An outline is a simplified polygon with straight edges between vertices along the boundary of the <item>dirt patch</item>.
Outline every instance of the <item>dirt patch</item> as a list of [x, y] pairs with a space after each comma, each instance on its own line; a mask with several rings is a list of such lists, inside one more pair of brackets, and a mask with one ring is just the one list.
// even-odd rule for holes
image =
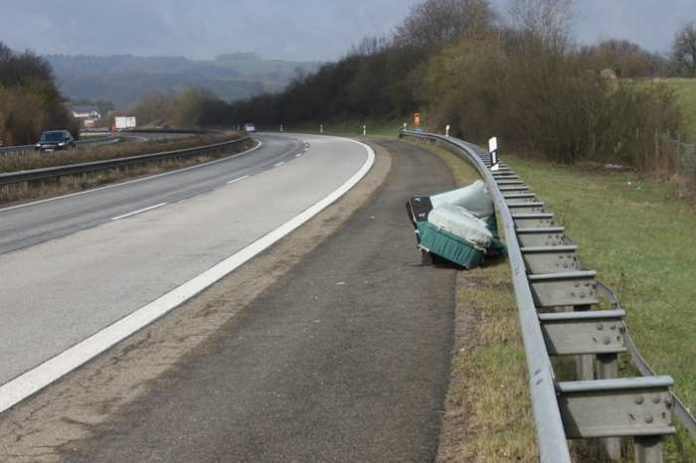
[[376, 160], [371, 172], [353, 190], [295, 232], [278, 243], [270, 249], [156, 323], [146, 328], [59, 382], [0, 417], [0, 459], [21, 462], [54, 462], [70, 454], [72, 442], [88, 438], [104, 428], [106, 422], [144, 395], [155, 380], [164, 376], [201, 343], [217, 333], [224, 324], [237, 315], [265, 290], [296, 265], [323, 240], [337, 230], [355, 211], [369, 200], [383, 182], [391, 168], [391, 156], [383, 149], [375, 146]]

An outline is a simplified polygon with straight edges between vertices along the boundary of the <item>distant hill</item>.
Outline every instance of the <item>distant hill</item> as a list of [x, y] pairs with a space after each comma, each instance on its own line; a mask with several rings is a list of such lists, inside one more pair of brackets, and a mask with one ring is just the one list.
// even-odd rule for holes
[[315, 62], [298, 62], [263, 59], [252, 53], [235, 53], [217, 56], [214, 60], [193, 60], [182, 57], [142, 57], [127, 55], [99, 56], [73, 55], [49, 55], [45, 56], [53, 68], [63, 94], [73, 100], [105, 100], [113, 102], [120, 110], [135, 104], [146, 94], [154, 91], [165, 92], [171, 91], [176, 92], [192, 87], [208, 89], [221, 98], [230, 101], [251, 97], [266, 92], [276, 92], [286, 87], [299, 70], [304, 73], [314, 72], [321, 63]]

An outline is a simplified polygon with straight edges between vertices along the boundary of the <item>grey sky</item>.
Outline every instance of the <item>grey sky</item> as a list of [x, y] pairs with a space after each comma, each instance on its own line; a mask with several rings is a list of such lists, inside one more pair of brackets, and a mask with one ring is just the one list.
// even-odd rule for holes
[[[209, 58], [222, 53], [240, 51], [251, 51], [270, 58], [330, 60], [339, 57], [354, 43], [369, 35], [382, 35], [390, 33], [418, 0], [274, 0], [0, 0], [0, 40], [16, 49], [31, 49], [39, 53], [97, 54], [180, 55], [195, 58]], [[580, 42], [591, 42], [608, 38], [625, 38], [636, 42], [652, 51], [666, 51], [678, 27], [690, 20], [696, 20], [696, 0], [576, 0], [575, 33]], [[493, 4], [503, 11], [507, 0], [493, 0]]]

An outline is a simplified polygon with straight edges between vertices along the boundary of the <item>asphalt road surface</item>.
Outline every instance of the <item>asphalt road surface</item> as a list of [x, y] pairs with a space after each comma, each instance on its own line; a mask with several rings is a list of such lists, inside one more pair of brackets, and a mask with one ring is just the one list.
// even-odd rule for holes
[[305, 147], [302, 141], [295, 138], [268, 135], [259, 137], [263, 144], [260, 148], [252, 153], [221, 161], [207, 167], [200, 167], [173, 172], [147, 179], [90, 191], [85, 194], [71, 195], [53, 200], [33, 202], [25, 206], [5, 208], [0, 208], [0, 254], [16, 250], [73, 233], [103, 223], [109, 222], [112, 218], [158, 204], [175, 202], [193, 197], [225, 185], [228, 181], [267, 170], [277, 163], [290, 160]]
[[414, 146], [395, 142], [382, 142], [394, 155], [392, 172], [369, 205], [357, 211], [345, 224], [299, 263], [297, 267], [260, 296], [169, 373], [152, 384], [148, 394], [101, 428], [96, 437], [76, 445], [64, 461], [105, 462], [143, 461], [152, 462], [311, 462], [421, 462], [435, 459], [441, 411], [447, 384], [453, 334], [454, 270], [420, 266], [411, 226], [403, 207], [408, 195], [434, 193], [454, 186], [447, 168], [435, 157]]
[[[262, 148], [250, 154], [207, 166], [50, 201], [0, 211], [0, 384], [3, 384], [99, 331], [201, 273], [297, 215], [339, 187], [364, 164], [368, 154], [364, 147], [348, 141], [327, 137], [264, 135]], [[311, 145], [305, 154], [304, 139]]]

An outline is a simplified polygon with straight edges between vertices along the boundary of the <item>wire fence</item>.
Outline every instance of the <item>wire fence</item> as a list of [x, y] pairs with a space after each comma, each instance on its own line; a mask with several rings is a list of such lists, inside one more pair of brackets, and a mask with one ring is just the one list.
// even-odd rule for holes
[[696, 144], [688, 143], [682, 141], [681, 137], [674, 138], [669, 134], [661, 134], [655, 133], [654, 140], [653, 154], [646, 164], [643, 168], [648, 171], [654, 173], [663, 178], [667, 178], [676, 180], [682, 184], [683, 193], [692, 196], [696, 195]]

